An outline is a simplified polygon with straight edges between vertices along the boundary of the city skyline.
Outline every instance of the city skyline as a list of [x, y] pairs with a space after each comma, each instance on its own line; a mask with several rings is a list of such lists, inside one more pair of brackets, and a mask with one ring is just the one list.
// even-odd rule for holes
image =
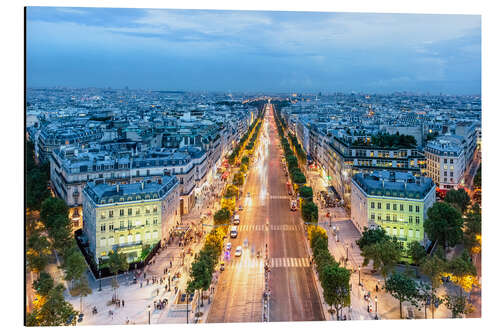
[[353, 13], [184, 10], [149, 9], [28, 7], [27, 12], [27, 83], [29, 87], [66, 86], [77, 88], [96, 86], [119, 88], [200, 91], [248, 92], [267, 91], [274, 93], [313, 92], [346, 92], [387, 93], [398, 91], [435, 94], [468, 95], [481, 94], [481, 20], [479, 15], [377, 14]]

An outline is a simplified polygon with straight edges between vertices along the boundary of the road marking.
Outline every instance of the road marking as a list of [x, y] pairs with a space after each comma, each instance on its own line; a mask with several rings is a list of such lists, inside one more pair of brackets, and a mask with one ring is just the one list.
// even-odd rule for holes
[[273, 200], [284, 199], [289, 200], [290, 198], [290, 196], [284, 195], [269, 195], [269, 199]]
[[271, 258], [270, 262], [270, 266], [273, 268], [286, 267], [310, 267], [308, 258]]

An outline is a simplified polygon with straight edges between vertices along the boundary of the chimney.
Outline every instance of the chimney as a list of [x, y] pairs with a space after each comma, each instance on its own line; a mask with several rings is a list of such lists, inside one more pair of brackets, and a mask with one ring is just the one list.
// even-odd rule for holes
[[118, 194], [119, 190], [119, 183], [117, 183], [116, 186], [116, 191]]
[[144, 182], [145, 181], [141, 182], [141, 189], [144, 190]]

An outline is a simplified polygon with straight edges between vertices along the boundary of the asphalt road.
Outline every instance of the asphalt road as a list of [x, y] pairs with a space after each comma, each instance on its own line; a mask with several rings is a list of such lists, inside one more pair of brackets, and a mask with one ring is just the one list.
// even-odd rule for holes
[[[220, 276], [215, 297], [206, 322], [262, 322], [263, 307], [262, 298], [265, 285], [264, 276], [264, 259], [267, 243], [271, 268], [269, 285], [271, 290], [270, 321], [301, 321], [324, 320], [319, 296], [314, 284], [313, 271], [309, 264], [309, 259], [303, 230], [300, 219], [300, 212], [291, 212], [289, 208], [289, 198], [286, 188], [286, 178], [280, 162], [280, 153], [279, 138], [271, 109], [266, 114], [258, 146], [254, 155], [259, 157], [251, 166], [243, 191], [242, 203], [245, 209], [239, 213], [241, 222], [238, 228], [238, 237], [230, 240], [232, 244], [231, 257], [226, 263], [226, 269]], [[243, 244], [246, 238], [249, 246], [243, 249], [242, 258], [234, 258], [234, 251], [236, 247]], [[261, 258], [256, 257], [257, 251], [261, 251]]]

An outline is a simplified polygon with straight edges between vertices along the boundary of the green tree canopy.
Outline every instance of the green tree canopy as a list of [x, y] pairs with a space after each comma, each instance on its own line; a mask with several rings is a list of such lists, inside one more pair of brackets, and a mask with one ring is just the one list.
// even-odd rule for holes
[[337, 320], [339, 320], [340, 312], [341, 308], [346, 307], [350, 305], [350, 272], [348, 269], [340, 267], [337, 263], [333, 264], [330, 264], [323, 266], [321, 274], [321, 284], [323, 289], [323, 293], [325, 301], [328, 305], [333, 306], [336, 310], [337, 316]]
[[240, 172], [239, 172], [235, 174], [233, 178], [233, 184], [237, 186], [239, 186], [243, 185], [244, 181], [244, 175]]
[[470, 203], [470, 198], [466, 191], [464, 189], [460, 188], [459, 190], [448, 190], [444, 199], [445, 201], [446, 202], [452, 205], [458, 209], [461, 213], [464, 213]]
[[77, 314], [71, 304], [65, 301], [63, 293], [64, 287], [60, 284], [50, 290], [47, 296], [46, 302], [42, 305], [40, 309], [36, 309], [27, 315], [26, 322], [27, 326], [67, 326], [76, 324]]
[[446, 306], [452, 313], [452, 318], [456, 318], [461, 315], [465, 315], [474, 311], [473, 307], [467, 300], [466, 296], [462, 295], [446, 295], [444, 298], [444, 302]]
[[78, 249], [74, 251], [74, 252], [67, 257], [64, 261], [63, 267], [65, 275], [64, 278], [67, 281], [71, 281], [73, 287], [75, 280], [79, 280], [87, 270], [87, 265], [85, 260], [83, 256]]
[[315, 223], [318, 221], [318, 208], [314, 202], [312, 201], [306, 201], [306, 202], [302, 204], [302, 218], [305, 220], [303, 221]]
[[47, 296], [54, 286], [54, 281], [50, 275], [49, 273], [42, 271], [39, 276], [38, 279], [33, 282], [33, 288], [39, 295], [43, 296]]
[[214, 222], [216, 225], [227, 224], [229, 223], [231, 215], [231, 213], [228, 209], [224, 207], [216, 212], [214, 215]]
[[370, 229], [366, 227], [365, 226], [361, 236], [356, 242], [357, 245], [362, 249], [366, 246], [370, 245], [390, 239], [385, 230], [385, 229], [379, 227]]
[[408, 248], [408, 254], [411, 259], [412, 259], [413, 263], [419, 266], [425, 258], [426, 256], [426, 252], [425, 247], [421, 245], [418, 241], [413, 241], [409, 243]]
[[306, 200], [312, 200], [313, 198], [313, 191], [311, 187], [307, 186], [301, 186], [300, 188], [299, 186], [299, 191], [300, 197], [305, 199]]
[[371, 260], [373, 262], [373, 268], [380, 271], [383, 276], [385, 281], [387, 276], [394, 268], [399, 261], [401, 257], [402, 251], [401, 245], [396, 240], [392, 239], [390, 240], [386, 240], [369, 245], [364, 247], [361, 252], [362, 256], [364, 257], [363, 266], [367, 266]]
[[400, 306], [400, 318], [403, 318], [402, 309], [402, 303], [406, 301], [416, 305], [419, 297], [419, 292], [415, 281], [403, 274], [397, 273], [393, 273], [387, 280], [385, 284], [385, 288], [395, 299], [399, 300]]
[[463, 221], [460, 212], [447, 203], [441, 202], [436, 202], [433, 206], [429, 208], [427, 213], [428, 217], [424, 222], [424, 229], [429, 238], [446, 248], [448, 246], [454, 246], [462, 240], [463, 233], [462, 229]]
[[59, 227], [55, 223], [61, 221], [56, 221], [56, 217], [63, 216], [68, 217], [68, 207], [65, 202], [61, 199], [53, 197], [48, 197], [41, 205], [40, 214], [40, 218], [49, 230], [55, 228]]

